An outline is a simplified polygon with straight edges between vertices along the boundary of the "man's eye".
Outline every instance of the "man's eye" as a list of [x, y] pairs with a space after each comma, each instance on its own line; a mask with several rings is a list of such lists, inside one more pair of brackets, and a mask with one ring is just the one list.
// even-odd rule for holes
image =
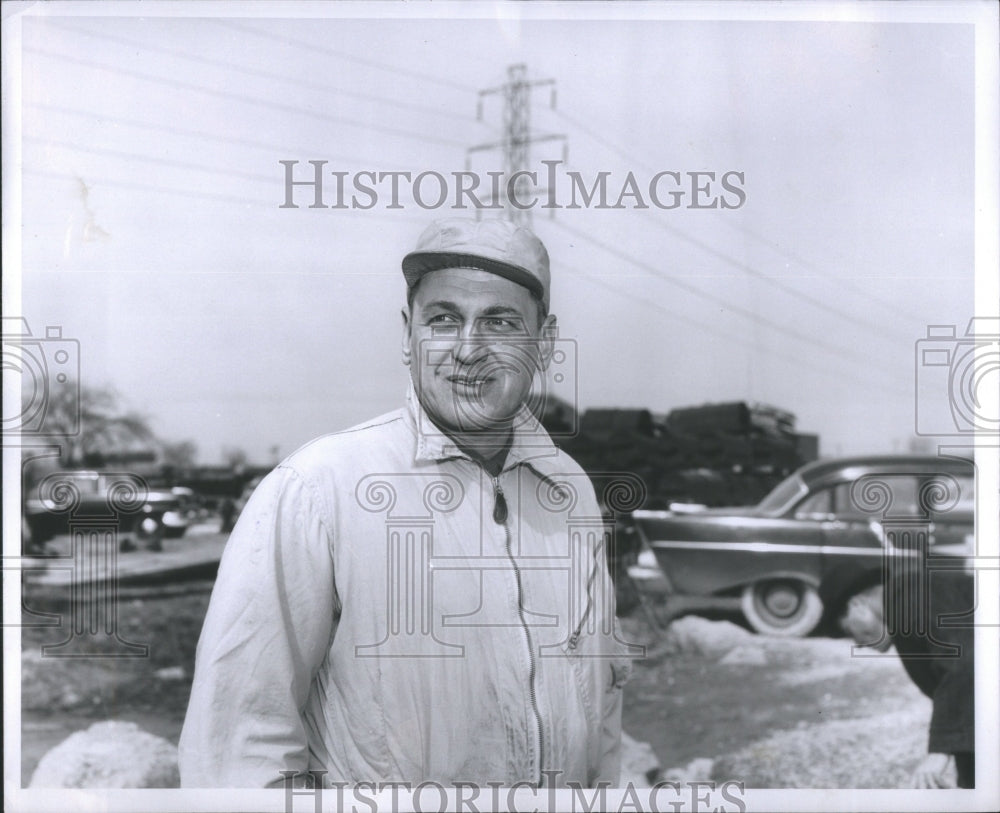
[[434, 316], [427, 320], [427, 324], [431, 329], [433, 335], [449, 335], [453, 334], [458, 330], [459, 324], [458, 320], [453, 316], [449, 314], [440, 314]]
[[427, 320], [427, 326], [430, 327], [432, 337], [451, 337], [457, 334], [459, 327], [459, 321], [453, 316], [449, 314], [440, 314], [434, 316]]
[[523, 322], [519, 319], [514, 319], [498, 317], [492, 317], [481, 320], [482, 328], [487, 331], [497, 333], [517, 333], [524, 332]]

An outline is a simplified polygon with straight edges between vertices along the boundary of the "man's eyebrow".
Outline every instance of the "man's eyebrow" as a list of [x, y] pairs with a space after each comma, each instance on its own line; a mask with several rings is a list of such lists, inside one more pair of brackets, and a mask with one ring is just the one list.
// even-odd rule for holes
[[445, 310], [456, 311], [460, 310], [459, 306], [455, 302], [447, 300], [436, 300], [423, 304], [423, 309], [427, 309], [436, 308]]
[[498, 305], [489, 307], [483, 310], [483, 315], [489, 316], [508, 315], [515, 315], [521, 317], [523, 315], [519, 309], [509, 306]]
[[[522, 312], [518, 309], [512, 306], [504, 305], [496, 305], [485, 308], [480, 314], [484, 316], [492, 316], [513, 315], [523, 318]], [[456, 303], [449, 300], [435, 300], [426, 303], [421, 307], [425, 310], [438, 309], [461, 313], [463, 309]]]

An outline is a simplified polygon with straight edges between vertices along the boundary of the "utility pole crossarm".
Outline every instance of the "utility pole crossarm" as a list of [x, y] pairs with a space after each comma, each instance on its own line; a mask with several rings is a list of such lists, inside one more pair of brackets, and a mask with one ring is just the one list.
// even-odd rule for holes
[[516, 178], [513, 190], [506, 190], [504, 203], [505, 215], [515, 222], [530, 222], [530, 210], [511, 205], [510, 195], [520, 199], [524, 196], [529, 164], [531, 144], [559, 140], [566, 141], [566, 136], [559, 134], [547, 134], [532, 136], [530, 132], [531, 89], [547, 86], [552, 88], [550, 107], [555, 108], [555, 88], [556, 80], [551, 78], [532, 80], [526, 78], [527, 69], [524, 63], [508, 66], [508, 80], [505, 84], [479, 91], [477, 102], [477, 120], [482, 120], [483, 100], [488, 96], [502, 95], [504, 99], [503, 121], [504, 134], [501, 140], [481, 144], [468, 148], [467, 157], [476, 152], [502, 150], [504, 158], [504, 172], [508, 178]]
[[[506, 138], [505, 140], [489, 142], [477, 145], [467, 148], [468, 153], [501, 149], [507, 145]], [[536, 143], [549, 142], [558, 140], [566, 142], [567, 136], [563, 134], [543, 134], [536, 136], [531, 136], [528, 140], [532, 143]]]

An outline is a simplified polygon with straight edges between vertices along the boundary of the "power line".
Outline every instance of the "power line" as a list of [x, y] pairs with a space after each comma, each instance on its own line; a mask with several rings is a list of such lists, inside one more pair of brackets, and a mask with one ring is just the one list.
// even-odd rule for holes
[[[744, 236], [748, 236], [795, 263], [805, 268], [813, 270], [817, 275], [825, 279], [834, 280], [828, 275], [823, 273], [815, 264], [791, 251], [780, 247], [772, 241], [745, 227], [741, 227], [737, 230]], [[892, 313], [894, 317], [902, 316], [916, 322], [924, 322], [925, 318], [908, 312], [900, 308], [898, 302], [891, 302], [875, 295], [852, 284], [849, 279], [836, 278], [837, 284], [850, 288], [856, 293], [865, 298], [884, 307], [887, 313]], [[728, 223], [729, 227], [734, 229], [737, 228]]]
[[252, 181], [273, 184], [282, 180], [278, 175], [268, 176], [229, 170], [215, 166], [122, 151], [88, 146], [33, 136], [25, 136], [23, 141], [44, 146], [53, 146], [73, 151], [160, 165], [224, 176], [228, 178], [237, 177]]
[[302, 87], [312, 88], [323, 92], [340, 94], [356, 98], [366, 102], [372, 101], [412, 111], [448, 117], [467, 122], [471, 121], [472, 117], [450, 112], [445, 109], [438, 109], [380, 96], [367, 92], [361, 92], [333, 86], [311, 80], [306, 77], [298, 76], [292, 77], [282, 76], [269, 71], [235, 64], [195, 54], [189, 54], [161, 46], [119, 37], [103, 32], [95, 32], [55, 23], [48, 22], [46, 26], [77, 34], [116, 43], [131, 49], [139, 47], [147, 51], [156, 52], [194, 62], [218, 67], [251, 76], [289, 83]]
[[685, 322], [699, 329], [712, 333], [728, 341], [732, 339], [732, 334], [711, 324], [707, 325], [683, 313], [669, 309], [654, 300], [633, 293], [627, 289], [620, 286], [615, 286], [605, 281], [600, 277], [582, 272], [579, 268], [565, 267], [564, 272], [587, 279], [603, 288], [654, 310], [673, 319]]
[[212, 22], [223, 27], [244, 32], [313, 52], [342, 59], [376, 69], [401, 75], [469, 93], [475, 93], [476, 89], [458, 82], [406, 68], [388, 65], [380, 62], [289, 37], [276, 35], [250, 26], [241, 25], [228, 20], [213, 19]]
[[[833, 307], [828, 304], [791, 287], [743, 262], [737, 260], [674, 227], [667, 225], [660, 220], [649, 210], [638, 210], [644, 215], [652, 219], [658, 227], [708, 253], [712, 256], [781, 290], [793, 297], [804, 301], [841, 319], [846, 320], [892, 341], [900, 341], [899, 337], [867, 321]], [[616, 153], [629, 164], [643, 169], [652, 174], [656, 174], [653, 170], [592, 129], [562, 111], [557, 110], [556, 114], [593, 139]], [[762, 240], [747, 229], [726, 223], [731, 229], [749, 236]], [[805, 264], [800, 258], [792, 256], [793, 261]], [[860, 292], [863, 296], [874, 298], [866, 292]], [[824, 278], [833, 279], [825, 274], [821, 274]]]
[[[553, 221], [572, 235], [584, 240], [631, 265], [642, 269], [655, 276], [697, 297], [722, 307], [764, 327], [789, 336], [798, 341], [814, 345], [836, 356], [853, 355], [870, 364], [871, 358], [826, 343], [812, 336], [798, 332], [771, 321], [755, 313], [702, 290], [681, 280], [664, 274], [657, 268], [628, 255], [620, 250], [558, 220]], [[899, 370], [892, 370], [893, 374], [898, 374]]]
[[53, 146], [65, 149], [110, 157], [155, 164], [159, 165], [203, 172], [230, 177], [237, 177], [258, 182], [275, 183], [276, 177], [229, 170], [214, 166], [153, 156], [96, 147], [87, 146], [56, 140], [31, 136], [25, 136], [23, 140], [28, 143], [34, 143], [43, 146]]
[[648, 210], [641, 210], [643, 214], [648, 216], [660, 228], [673, 236], [690, 244], [713, 257], [726, 263], [755, 278], [763, 281], [795, 298], [805, 302], [840, 319], [851, 322], [872, 332], [894, 341], [898, 341], [898, 337], [854, 315], [845, 313], [807, 294], [785, 284], [773, 277], [767, 275], [748, 264], [735, 259], [675, 227], [669, 225], [657, 218]]
[[[733, 304], [674, 278], [665, 276], [657, 269], [641, 262], [557, 220], [558, 225], [621, 258], [693, 294], [737, 313], [768, 328], [787, 334], [798, 340], [810, 343], [838, 356], [847, 353], [863, 359], [859, 354], [832, 346], [815, 338], [784, 327], [748, 310]], [[653, 217], [658, 227], [687, 242], [716, 259], [722, 261], [822, 310], [852, 322], [893, 340], [897, 338], [850, 314], [846, 314], [759, 271], [748, 264], [734, 259], [701, 241]], [[640, 166], [631, 156], [616, 145], [579, 121], [561, 111], [555, 111], [559, 116], [597, 141], [615, 152], [629, 163]], [[649, 216], [653, 215], [647, 210], [639, 210]]]
[[[635, 163], [632, 156], [624, 152], [616, 144], [605, 138], [589, 127], [560, 109], [554, 109], [555, 114], [599, 143], [615, 152], [628, 163]], [[636, 165], [641, 166], [637, 162]]]
[[[730, 342], [733, 338], [732, 334], [710, 323], [706, 324], [682, 313], [664, 307], [653, 299], [637, 295], [622, 287], [609, 284], [599, 277], [581, 272], [578, 268], [567, 267], [563, 269], [569, 274], [582, 277], [604, 289], [651, 309], [673, 320], [679, 320], [691, 325], [701, 332], [708, 332]], [[809, 364], [803, 364], [803, 358], [778, 350], [769, 350], [767, 356], [781, 358], [795, 365], [797, 372], [805, 371], [824, 377], [824, 381], [829, 379], [825, 371]], [[881, 379], [877, 382], [865, 381], [852, 370], [851, 375], [857, 380], [887, 392], [898, 393], [898, 388], [888, 387]]]
[[[215, 193], [150, 185], [111, 179], [101, 178], [98, 185], [147, 193], [152, 192], [170, 194], [191, 198], [198, 198], [215, 202], [235, 203], [245, 207], [254, 203], [264, 205], [262, 201], [252, 201], [234, 196]], [[23, 172], [32, 175], [54, 179], [77, 181], [81, 180], [80, 176], [71, 172], [56, 172], [25, 166]]]
[[294, 106], [209, 88], [195, 84], [124, 69], [120, 67], [104, 65], [94, 61], [49, 51], [33, 47], [24, 47], [23, 51], [83, 66], [168, 86], [209, 96], [267, 108], [295, 115], [303, 115], [317, 119], [379, 132], [389, 135], [424, 141], [452, 147], [464, 147], [462, 142], [426, 135], [420, 135], [413, 132], [321, 112], [304, 110]]
[[[159, 193], [223, 203], [233, 203], [245, 208], [254, 205], [277, 209], [273, 201], [251, 200], [230, 195], [138, 183], [102, 178], [95, 185], [147, 193]], [[81, 181], [80, 175], [69, 172], [54, 172], [26, 166], [21, 170], [27, 174], [59, 180]], [[363, 210], [344, 209], [336, 211], [335, 217], [360, 217], [370, 214]], [[394, 219], [417, 223], [426, 226], [426, 219], [393, 213]]]
[[[100, 120], [136, 128], [213, 141], [226, 144], [235, 144], [261, 150], [267, 150], [283, 154], [293, 153], [310, 154], [314, 153], [314, 148], [308, 148], [238, 137], [221, 135], [204, 131], [145, 121], [119, 116], [108, 117], [102, 115]], [[26, 102], [23, 107], [93, 120], [98, 115], [93, 111], [81, 110], [37, 102]], [[326, 157], [343, 161], [364, 165], [370, 163], [367, 159], [333, 154]], [[404, 165], [385, 162], [379, 160], [379, 167], [405, 169]]]

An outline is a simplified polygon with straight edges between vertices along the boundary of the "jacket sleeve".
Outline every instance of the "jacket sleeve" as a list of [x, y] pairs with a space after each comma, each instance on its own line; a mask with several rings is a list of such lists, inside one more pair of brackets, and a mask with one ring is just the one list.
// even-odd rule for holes
[[932, 619], [935, 639], [956, 649], [952, 656], [932, 659], [931, 665], [936, 675], [936, 685], [932, 692], [933, 708], [929, 732], [928, 752], [948, 753], [971, 752], [975, 751], [975, 720], [974, 707], [975, 685], [974, 654], [974, 629], [967, 618], [965, 626], [949, 625], [946, 617], [967, 613], [974, 605], [974, 590], [972, 577], [961, 574], [936, 574], [946, 578], [932, 578], [931, 583], [934, 590], [936, 580], [941, 582], [936, 591], [935, 611], [945, 617]]
[[612, 648], [603, 660], [603, 671], [606, 676], [603, 687], [599, 753], [599, 762], [597, 766], [597, 783], [607, 782], [610, 787], [618, 787], [621, 770], [621, 756], [623, 688], [631, 673], [632, 663], [615, 613], [614, 586], [607, 567], [606, 551], [601, 550], [597, 558], [601, 579], [611, 600], [601, 603], [604, 618], [600, 619], [600, 629], [613, 629], [613, 635], [605, 639], [604, 646]]
[[940, 679], [932, 697], [933, 708], [929, 732], [928, 752], [943, 753], [973, 752], [975, 748], [974, 685], [974, 672], [971, 655], [967, 650], [957, 657], [940, 665]]
[[331, 536], [313, 488], [292, 469], [281, 466], [265, 478], [247, 504], [225, 548], [198, 646], [192, 691], [179, 746], [181, 784], [185, 787], [263, 787], [284, 782], [282, 771], [304, 772], [308, 767], [308, 740], [301, 713], [307, 701], [313, 677], [328, 653], [338, 607], [334, 580]]
[[[894, 632], [893, 641], [906, 670], [915, 683], [933, 702], [928, 744], [929, 752], [944, 753], [973, 752], [975, 745], [975, 725], [974, 702], [975, 685], [974, 662], [974, 629], [969, 618], [963, 625], [955, 624], [975, 606], [973, 578], [965, 573], [943, 571], [931, 573], [929, 581], [930, 599], [924, 618], [917, 618], [921, 608], [914, 605], [916, 599], [905, 588], [907, 583], [903, 578], [893, 579], [892, 596], [896, 606], [910, 613], [908, 630], [905, 634]], [[900, 619], [896, 618], [890, 629], [900, 629]]]
[[601, 730], [600, 757], [597, 779], [598, 783], [607, 782], [609, 787], [620, 787], [622, 749], [622, 727], [623, 687], [631, 672], [631, 660], [624, 656], [612, 659], [609, 663], [609, 678], [605, 690]]

